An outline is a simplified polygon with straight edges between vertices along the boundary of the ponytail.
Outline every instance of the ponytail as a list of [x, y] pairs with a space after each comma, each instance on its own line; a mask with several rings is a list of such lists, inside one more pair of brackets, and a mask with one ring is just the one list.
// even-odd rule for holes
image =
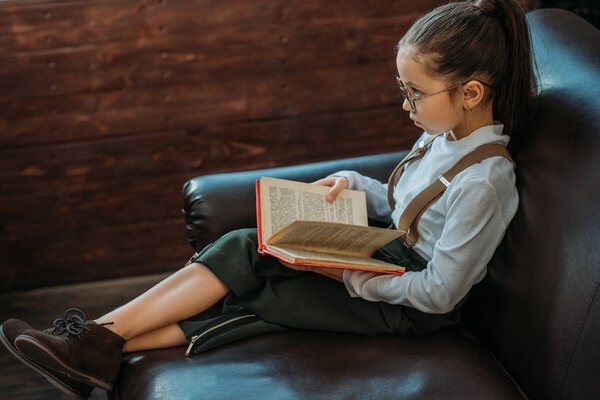
[[497, 91], [493, 104], [494, 115], [498, 115], [498, 119], [504, 121], [508, 131], [512, 133], [521, 131], [527, 126], [532, 115], [533, 102], [536, 92], [536, 83], [533, 71], [533, 61], [531, 55], [530, 35], [524, 15], [518, 4], [511, 0], [479, 0], [474, 3], [483, 10], [490, 9], [491, 13], [495, 4], [497, 16], [506, 34], [507, 50], [506, 61], [508, 61], [503, 82], [498, 82]]
[[398, 44], [398, 48], [410, 45], [418, 54], [427, 56], [430, 62], [429, 67], [433, 74], [440, 75], [453, 82], [458, 82], [472, 78], [481, 79], [492, 86], [483, 101], [493, 101], [493, 117], [504, 124], [506, 133], [514, 137], [526, 127], [533, 112], [533, 100], [536, 93], [536, 86], [531, 53], [529, 32], [523, 11], [515, 0], [476, 0], [448, 4], [438, 7], [415, 22]]

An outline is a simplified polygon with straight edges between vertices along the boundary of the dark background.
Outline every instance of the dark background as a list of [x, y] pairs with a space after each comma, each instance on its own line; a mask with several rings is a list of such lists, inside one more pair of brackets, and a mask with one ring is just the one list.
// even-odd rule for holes
[[579, 15], [600, 29], [600, 0], [540, 0], [540, 8], [560, 8], [568, 10]]

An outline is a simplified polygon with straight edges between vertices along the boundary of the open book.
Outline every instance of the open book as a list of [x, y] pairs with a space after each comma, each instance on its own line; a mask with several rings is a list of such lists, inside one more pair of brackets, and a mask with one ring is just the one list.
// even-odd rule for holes
[[344, 190], [335, 201], [328, 203], [325, 198], [330, 187], [272, 178], [264, 177], [256, 182], [257, 214], [259, 253], [271, 255], [289, 263], [302, 265], [371, 271], [385, 273], [400, 274], [404, 272], [404, 267], [372, 258], [373, 253], [379, 248], [400, 236], [399, 231], [383, 228], [369, 227], [368, 222], [365, 192], [350, 190]]

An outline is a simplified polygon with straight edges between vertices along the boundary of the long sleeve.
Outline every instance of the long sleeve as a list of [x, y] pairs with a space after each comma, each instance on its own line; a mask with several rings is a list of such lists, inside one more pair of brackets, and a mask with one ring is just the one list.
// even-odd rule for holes
[[388, 184], [384, 184], [377, 180], [360, 174], [354, 171], [339, 171], [329, 176], [342, 176], [349, 180], [349, 189], [364, 191], [366, 196], [367, 208], [368, 217], [374, 220], [389, 223], [391, 222], [391, 210], [387, 200], [387, 190]]
[[516, 205], [509, 215], [503, 215], [503, 211], [494, 187], [488, 182], [479, 178], [463, 179], [453, 190], [449, 187], [445, 202], [447, 213], [446, 221], [440, 238], [434, 243], [433, 256], [425, 270], [418, 272], [408, 272], [400, 276], [377, 274], [358, 271], [344, 271], [343, 280], [350, 295], [372, 301], [379, 301], [410, 306], [425, 312], [434, 313], [445, 313], [451, 311], [454, 307], [468, 292], [472, 286], [485, 275], [487, 265], [504, 234], [507, 224], [516, 211]]

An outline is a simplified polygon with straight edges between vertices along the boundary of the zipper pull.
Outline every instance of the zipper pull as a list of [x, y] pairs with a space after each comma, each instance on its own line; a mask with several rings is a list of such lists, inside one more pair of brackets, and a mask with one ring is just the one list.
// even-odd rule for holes
[[197, 252], [191, 257], [190, 258], [184, 266], [184, 267], [189, 265], [191, 264], [193, 259], [197, 257], [200, 253], [201, 252]]
[[189, 345], [185, 353], [185, 357], [189, 357], [189, 355], [195, 343], [200, 337], [202, 335], [197, 335], [192, 337]]

